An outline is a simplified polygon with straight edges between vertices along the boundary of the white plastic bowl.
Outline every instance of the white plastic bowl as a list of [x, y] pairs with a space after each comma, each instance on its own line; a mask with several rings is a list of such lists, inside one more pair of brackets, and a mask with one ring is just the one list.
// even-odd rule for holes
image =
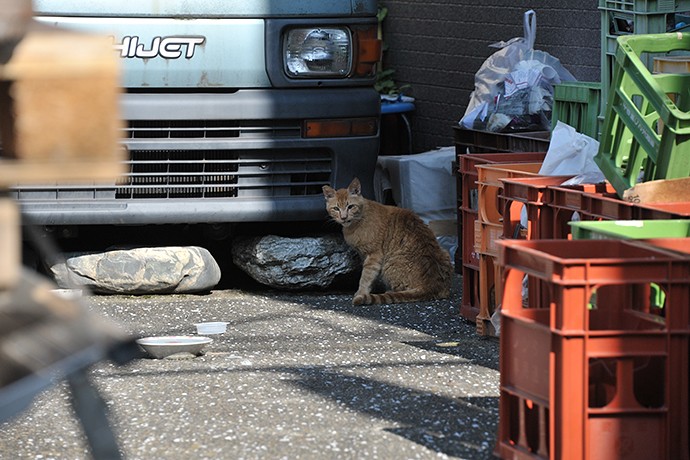
[[149, 337], [137, 339], [136, 342], [150, 355], [155, 358], [164, 358], [179, 353], [189, 353], [193, 355], [199, 355], [204, 347], [214, 340], [208, 337], [188, 336], [161, 336], [159, 337]]
[[197, 334], [221, 334], [226, 332], [228, 322], [203, 322], [201, 323], [196, 323], [195, 325], [197, 329]]
[[82, 297], [82, 289], [52, 289], [52, 292], [58, 296], [64, 299], [71, 300], [76, 300]]

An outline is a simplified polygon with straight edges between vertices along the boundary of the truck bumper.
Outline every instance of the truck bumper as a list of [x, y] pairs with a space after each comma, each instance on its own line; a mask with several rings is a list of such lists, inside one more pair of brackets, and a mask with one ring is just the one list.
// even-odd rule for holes
[[373, 196], [373, 177], [379, 145], [379, 135], [310, 139], [303, 136], [303, 120], [379, 117], [379, 96], [370, 88], [244, 90], [228, 93], [133, 93], [122, 95], [122, 115], [127, 122], [122, 141], [130, 155], [125, 176], [114, 184], [56, 184], [16, 187], [13, 192], [22, 205], [25, 222], [49, 225], [204, 223], [316, 220], [326, 218], [321, 187], [327, 184], [344, 188], [356, 175], [362, 183], [364, 195]]

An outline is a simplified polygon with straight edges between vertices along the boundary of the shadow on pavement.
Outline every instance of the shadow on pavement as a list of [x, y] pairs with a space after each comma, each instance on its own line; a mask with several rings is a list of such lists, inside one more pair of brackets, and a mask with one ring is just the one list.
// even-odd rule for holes
[[309, 374], [301, 373], [294, 384], [355, 410], [400, 426], [385, 428], [385, 430], [432, 450], [452, 457], [474, 459], [492, 458], [491, 451], [495, 433], [484, 431], [487, 426], [496, 426], [498, 397], [472, 397], [453, 399], [435, 394], [357, 376], [348, 375], [328, 369], [314, 369]]

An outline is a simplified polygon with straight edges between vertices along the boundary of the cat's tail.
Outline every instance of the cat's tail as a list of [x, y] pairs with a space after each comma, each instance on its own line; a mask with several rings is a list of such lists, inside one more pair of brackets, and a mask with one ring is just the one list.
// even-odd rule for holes
[[420, 301], [433, 299], [437, 297], [422, 289], [408, 289], [410, 290], [396, 291], [389, 291], [379, 294], [369, 294], [356, 296], [353, 300], [353, 305], [384, 304], [402, 303], [409, 302]]

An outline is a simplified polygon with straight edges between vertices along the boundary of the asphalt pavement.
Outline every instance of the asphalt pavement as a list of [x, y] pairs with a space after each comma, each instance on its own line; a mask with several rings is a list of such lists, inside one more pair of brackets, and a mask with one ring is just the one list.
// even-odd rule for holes
[[[204, 295], [92, 296], [83, 299], [88, 308], [115, 320], [137, 337], [168, 335], [196, 335], [194, 323], [202, 321], [228, 321], [228, 332], [216, 336], [201, 356], [185, 359], [151, 359], [142, 355], [124, 366], [102, 361], [89, 371], [93, 382], [107, 402], [109, 417], [124, 459], [425, 459], [452, 458], [476, 460], [492, 458], [498, 420], [498, 340], [477, 336], [475, 326], [459, 317], [461, 279], [458, 275], [450, 300], [382, 306], [351, 306], [351, 292], [323, 292], [295, 293], [259, 288], [216, 290]], [[91, 459], [82, 429], [72, 411], [66, 384], [58, 383], [37, 397], [31, 407], [0, 427], [0, 459]]]

